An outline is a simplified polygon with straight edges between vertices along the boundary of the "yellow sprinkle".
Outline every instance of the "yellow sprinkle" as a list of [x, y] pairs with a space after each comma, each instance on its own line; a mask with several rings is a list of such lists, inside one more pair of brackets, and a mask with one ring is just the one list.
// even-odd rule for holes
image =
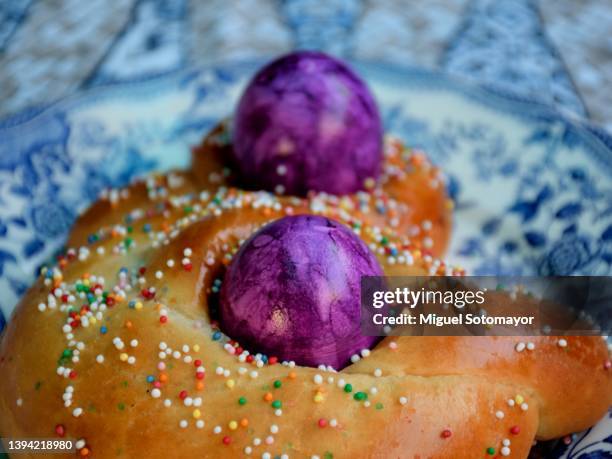
[[321, 392], [317, 392], [314, 397], [314, 402], [317, 403], [321, 403], [324, 399], [323, 394]]
[[226, 382], [226, 386], [231, 389], [232, 388], [235, 386], [235, 381], [232, 379], [228, 379]]
[[127, 361], [128, 359], [128, 354], [126, 353], [121, 353], [119, 357], [121, 361]]
[[520, 405], [521, 404], [524, 402], [524, 397], [520, 395], [516, 395], [515, 400], [516, 403]]
[[197, 419], [198, 418], [200, 418], [201, 414], [200, 410], [199, 409], [195, 409], [192, 414], [193, 417]]
[[95, 317], [91, 317], [89, 320], [90, 323], [94, 325], [97, 323], [97, 319]]
[[90, 281], [87, 279], [86, 279], [83, 281], [83, 285], [88, 286], [90, 286]]
[[446, 206], [448, 210], [450, 210], [454, 209], [455, 206], [454, 201], [453, 201], [449, 199], [449, 200], [446, 201]]
[[135, 309], [139, 310], [142, 309], [143, 305], [141, 302], [137, 302], [135, 305]]
[[238, 423], [235, 421], [233, 420], [228, 423], [229, 430], [236, 430], [238, 426]]
[[192, 347], [195, 352], [198, 352], [200, 350], [200, 346], [198, 344], [194, 344], [196, 345], [192, 345], [194, 346]]

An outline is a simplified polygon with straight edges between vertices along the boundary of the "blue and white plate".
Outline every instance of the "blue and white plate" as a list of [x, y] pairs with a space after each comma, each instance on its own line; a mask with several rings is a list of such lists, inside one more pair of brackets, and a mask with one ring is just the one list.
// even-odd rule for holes
[[[410, 145], [423, 148], [448, 174], [450, 191], [457, 204], [450, 259], [476, 274], [612, 274], [612, 137], [595, 127], [552, 110], [547, 106], [511, 95], [453, 80], [441, 74], [369, 63], [355, 63], [355, 67], [373, 88], [382, 110], [387, 130], [403, 138]], [[46, 107], [26, 112], [0, 122], [0, 330], [15, 304], [31, 282], [38, 267], [59, 250], [76, 215], [92, 201], [104, 187], [121, 185], [149, 171], [188, 166], [190, 148], [220, 119], [230, 115], [245, 82], [261, 62], [207, 67], [141, 82], [102, 87]], [[560, 443], [555, 456], [573, 458], [611, 457], [612, 451], [612, 421], [611, 415], [587, 433], [579, 434], [569, 446]]]

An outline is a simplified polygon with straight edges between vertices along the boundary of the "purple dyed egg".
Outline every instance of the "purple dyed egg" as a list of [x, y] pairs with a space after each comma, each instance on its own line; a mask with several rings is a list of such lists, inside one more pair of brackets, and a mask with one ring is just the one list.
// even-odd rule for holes
[[323, 364], [339, 369], [348, 364], [352, 355], [375, 344], [377, 337], [363, 336], [360, 332], [360, 276], [383, 276], [382, 270], [377, 260], [360, 238], [342, 224], [321, 216], [301, 215], [281, 218], [264, 226], [243, 244], [229, 266], [222, 285], [220, 307], [220, 323], [223, 331], [251, 352], [259, 352], [301, 365], [314, 367]]
[[234, 121], [233, 145], [236, 165], [244, 182], [253, 187], [303, 196], [310, 190], [339, 194], [348, 194], [364, 189], [367, 179], [377, 179], [382, 168], [382, 126], [375, 100], [363, 81], [343, 62], [319, 52], [302, 51], [290, 54], [273, 61], [257, 73], [247, 87], [238, 105]]

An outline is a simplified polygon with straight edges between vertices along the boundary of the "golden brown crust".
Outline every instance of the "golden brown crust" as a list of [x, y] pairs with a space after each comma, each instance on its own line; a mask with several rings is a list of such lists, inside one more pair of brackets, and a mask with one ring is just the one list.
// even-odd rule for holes
[[[476, 338], [397, 338], [385, 340], [366, 358], [338, 373], [279, 364], [258, 365], [235, 355], [236, 343], [217, 341], [207, 302], [214, 300], [214, 286], [236, 247], [260, 225], [288, 213], [319, 212], [353, 226], [378, 254], [388, 274], [456, 273], [429, 255], [443, 252], [450, 229], [449, 207], [442, 185], [430, 183], [436, 172], [421, 158], [398, 148], [387, 160], [406, 172], [395, 177], [386, 176], [380, 198], [387, 207], [386, 214], [376, 212], [374, 202], [360, 210], [356, 196], [341, 200], [316, 195], [305, 201], [217, 187], [232, 177], [209, 174], [221, 166], [222, 146], [214, 146], [214, 137], [196, 151], [195, 170], [151, 178], [98, 201], [76, 224], [68, 242], [72, 250], [36, 282], [18, 306], [0, 342], [0, 436], [51, 437], [61, 425], [67, 438], [82, 440], [78, 455], [97, 457], [144, 457], [232, 457], [286, 454], [290, 457], [308, 457], [437, 458], [488, 457], [488, 447], [496, 454], [526, 457], [537, 430], [542, 438], [591, 423], [605, 405], [610, 386], [610, 372], [601, 372], [605, 349], [600, 339], [570, 339], [565, 355], [552, 345], [552, 338], [538, 338], [532, 355], [515, 356], [509, 339]], [[579, 398], [563, 403], [561, 394], [568, 382], [582, 388]], [[397, 225], [383, 229], [394, 197]], [[545, 379], [533, 381], [538, 368], [546, 369]], [[519, 394], [524, 400], [512, 407], [507, 404]], [[412, 239], [400, 235], [420, 227]]]

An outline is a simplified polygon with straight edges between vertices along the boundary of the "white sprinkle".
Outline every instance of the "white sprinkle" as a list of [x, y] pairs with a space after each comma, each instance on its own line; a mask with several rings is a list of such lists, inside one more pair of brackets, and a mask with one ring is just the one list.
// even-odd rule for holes
[[359, 361], [360, 360], [360, 356], [357, 354], [353, 354], [355, 355], [352, 355], [350, 359], [352, 363], [355, 363]]
[[46, 309], [46, 304], [44, 303], [40, 303], [38, 306], [38, 310], [41, 312], [45, 311]]
[[213, 430], [214, 435], [215, 434], [217, 434], [221, 433], [222, 429], [221, 426], [215, 426]]
[[258, 376], [258, 372], [254, 370], [250, 372], [250, 376], [252, 379], [256, 379]]
[[270, 445], [274, 443], [274, 437], [270, 435], [266, 437], [265, 442], [266, 444]]
[[244, 452], [245, 454], [250, 455], [252, 452], [252, 447], [248, 446], [244, 448]]
[[516, 406], [515, 405], [515, 401], [512, 399], [508, 399], [508, 401], [507, 402], [510, 407]]
[[283, 176], [285, 175], [287, 171], [287, 167], [286, 166], [281, 164], [277, 167], [276, 171], [278, 175]]
[[334, 418], [329, 421], [329, 425], [332, 427], [337, 427], [338, 423], [338, 421]]
[[165, 399], [164, 402], [164, 406], [166, 407], [170, 407], [172, 405], [172, 401], [169, 399]]
[[273, 435], [274, 434], [278, 433], [279, 429], [278, 425], [274, 424], [272, 426], [271, 424], [270, 431]]
[[526, 346], [528, 350], [532, 351], [533, 350], [535, 349], [535, 344], [532, 342], [528, 342]]
[[282, 409], [276, 409], [274, 412], [274, 414], [278, 417], [282, 416], [283, 412], [282, 413]]
[[396, 341], [391, 341], [388, 346], [389, 348], [393, 350], [397, 349], [398, 346]]
[[185, 248], [183, 252], [183, 255], [186, 257], [190, 257], [192, 254], [193, 253], [191, 248]]
[[371, 353], [369, 349], [366, 348], [361, 350], [361, 355], [363, 358], [367, 358]]
[[129, 356], [127, 360], [127, 363], [132, 365], [136, 362], [136, 358], [133, 356]]
[[158, 279], [162, 279], [163, 277], [163, 272], [159, 270], [157, 272], [156, 270], [155, 277]]
[[154, 398], [159, 398], [161, 396], [161, 392], [160, 389], [156, 388], [153, 388], [151, 392], [151, 396]]
[[261, 443], [261, 439], [259, 438], [255, 438], [253, 441], [253, 445], [255, 446], [259, 446]]
[[323, 378], [320, 374], [316, 374], [313, 379], [315, 384], [319, 385], [323, 383]]
[[134, 339], [130, 341], [131, 348], [132, 347], [137, 347], [139, 343], [137, 339]]
[[81, 449], [85, 447], [86, 443], [84, 439], [79, 439], [75, 444], [76, 449], [80, 450]]
[[516, 344], [515, 349], [518, 352], [522, 352], [525, 348], [526, 346], [524, 342], [520, 342]]
[[264, 452], [262, 455], [262, 459], [271, 459], [271, 454], [267, 452]]
[[378, 389], [376, 387], [372, 387], [370, 388], [370, 392], [372, 395], [376, 395], [378, 393]]
[[505, 418], [503, 417], [505, 416], [503, 411], [500, 410], [495, 413], [496, 418], [501, 419]]
[[79, 408], [75, 408], [72, 413], [74, 417], [79, 417], [82, 413], [83, 412], [82, 408], [78, 407]]
[[522, 403], [520, 407], [522, 409], [520, 410], [527, 411], [528, 409], [528, 405], [525, 401], [525, 403]]
[[369, 407], [371, 406], [371, 402], [367, 400], [364, 403], [364, 407], [368, 408]]
[[21, 407], [23, 404], [23, 400], [22, 398], [18, 398], [16, 401], [17, 406]]
[[505, 440], [504, 438], [502, 442], [503, 446], [510, 446], [511, 443], [509, 439], [506, 438]]
[[500, 452], [502, 456], [509, 456], [511, 451], [510, 452], [510, 448], [506, 446], [505, 446], [501, 448]]
[[182, 428], [187, 428], [188, 424], [188, 421], [184, 419], [179, 422], [179, 426]]
[[200, 419], [196, 421], [196, 426], [198, 429], [202, 429], [205, 425], [204, 421]]
[[171, 268], [174, 267], [175, 263], [175, 261], [173, 259], [169, 259], [166, 264], [167, 264], [167, 266]]
[[399, 398], [399, 402], [402, 406], [403, 405], [407, 404], [408, 400], [406, 397], [403, 396]]
[[567, 346], [567, 341], [564, 339], [559, 339], [557, 344], [558, 344], [559, 347], [564, 348]]
[[344, 387], [346, 384], [345, 380], [341, 378], [341, 379], [338, 380], [337, 385], [340, 388], [344, 388]]
[[96, 358], [96, 362], [100, 364], [104, 362], [104, 356], [102, 354], [98, 354]]
[[382, 370], [379, 368], [378, 368], [374, 370], [374, 376], [377, 377], [381, 377], [382, 375]]
[[190, 397], [186, 397], [183, 402], [184, 402], [184, 405], [188, 407], [192, 406], [193, 402], [193, 399]]

